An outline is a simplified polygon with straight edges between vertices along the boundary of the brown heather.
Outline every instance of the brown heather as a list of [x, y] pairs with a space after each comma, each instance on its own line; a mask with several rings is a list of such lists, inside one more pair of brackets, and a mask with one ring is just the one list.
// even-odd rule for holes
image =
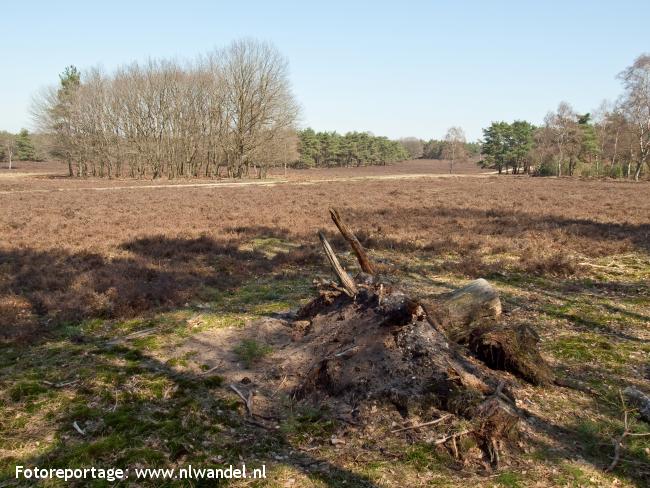
[[[93, 318], [119, 318], [174, 307], [200, 297], [205, 288], [224, 292], [271, 271], [293, 272], [307, 265], [324, 266], [317, 244], [316, 232], [327, 220], [327, 206], [338, 206], [355, 226], [363, 243], [389, 261], [394, 254], [430, 259], [429, 274], [452, 272], [469, 278], [507, 272], [520, 272], [538, 275], [569, 275], [579, 272], [582, 258], [599, 258], [650, 249], [650, 187], [648, 183], [484, 176], [403, 180], [315, 182], [311, 184], [286, 183], [270, 186], [93, 190], [77, 188], [69, 179], [56, 182], [67, 191], [0, 194], [0, 322], [4, 339], [25, 336], [58, 323]], [[255, 239], [275, 237], [297, 246], [292, 252], [271, 258], [244, 245]], [[92, 179], [80, 182], [92, 186]]]

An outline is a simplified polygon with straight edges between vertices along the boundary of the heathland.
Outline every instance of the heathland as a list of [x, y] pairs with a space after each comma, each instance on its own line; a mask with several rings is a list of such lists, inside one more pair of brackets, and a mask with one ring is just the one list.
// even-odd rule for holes
[[[447, 163], [420, 160], [388, 166], [352, 169], [276, 170], [264, 181], [178, 180], [174, 181], [73, 179], [63, 177], [68, 168], [48, 163], [23, 163], [10, 173], [0, 171], [0, 334], [0, 457], [2, 476], [12, 480], [14, 464], [49, 466], [175, 466], [237, 463], [266, 464], [271, 486], [646, 486], [650, 475], [648, 437], [627, 436], [614, 471], [605, 473], [615, 453], [613, 442], [625, 430], [619, 390], [629, 385], [648, 390], [650, 334], [650, 182], [485, 174], [473, 164], [456, 164], [454, 176], [447, 175]], [[263, 426], [246, 418], [244, 406], [228, 384], [234, 381], [266, 381], [260, 371], [277, 360], [276, 344], [261, 324], [313, 298], [313, 278], [332, 276], [318, 244], [317, 230], [323, 229], [352, 272], [356, 265], [328, 218], [328, 207], [339, 209], [376, 262], [383, 264], [414, 296], [425, 297], [455, 288], [472, 279], [484, 276], [500, 291], [505, 315], [533, 328], [540, 338], [541, 352], [558, 377], [580, 384], [580, 388], [518, 384], [517, 405], [526, 412], [516, 450], [508, 451], [495, 472], [445, 447], [425, 443], [419, 430], [391, 433], [395, 425], [355, 425], [330, 415], [328, 411], [282, 395], [269, 399], [283, 415]], [[437, 425], [428, 432], [440, 435], [463, 426]], [[647, 425], [633, 422], [633, 433], [648, 433]]]

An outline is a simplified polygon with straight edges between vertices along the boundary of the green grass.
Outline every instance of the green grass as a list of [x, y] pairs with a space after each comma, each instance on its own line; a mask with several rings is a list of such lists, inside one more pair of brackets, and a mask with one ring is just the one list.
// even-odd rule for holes
[[338, 424], [336, 421], [331, 418], [328, 411], [323, 408], [313, 407], [306, 405], [297, 405], [290, 403], [286, 409], [286, 418], [281, 424], [281, 432], [296, 440], [301, 440], [317, 438], [323, 440], [331, 436], [334, 432]]
[[264, 357], [272, 352], [272, 348], [265, 344], [263, 344], [251, 339], [247, 339], [242, 341], [239, 345], [234, 348], [234, 351], [238, 356], [245, 366], [246, 368], [250, 368], [255, 363], [259, 361]]
[[[292, 486], [361, 486], [367, 479], [379, 486], [422, 482], [421, 475], [429, 486], [487, 486], [524, 487], [533, 479], [547, 486], [624, 486], [638, 486], [644, 481], [638, 473], [639, 463], [646, 463], [650, 440], [647, 436], [628, 439], [619, 466], [611, 476], [601, 474], [612, 453], [611, 438], [622, 430], [617, 387], [638, 380], [638, 372], [650, 352], [650, 344], [634, 339], [642, 336], [650, 310], [650, 301], [642, 292], [620, 296], [600, 292], [598, 279], [566, 280], [512, 273], [492, 277], [508, 309], [522, 307], [541, 335], [544, 354], [556, 364], [561, 374], [587, 382], [598, 393], [592, 397], [569, 391], [531, 389], [527, 394], [541, 415], [555, 415], [543, 421], [564, 430], [553, 448], [538, 446], [526, 457], [532, 469], [526, 474], [506, 469], [489, 479], [476, 476], [468, 480], [450, 468], [455, 462], [444, 448], [359, 430], [343, 447], [332, 446], [328, 440], [346, 427], [327, 410], [307, 407], [288, 400], [279, 407], [282, 413], [277, 429], [260, 430], [244, 422], [241, 401], [224, 387], [221, 375], [191, 376], [187, 371], [192, 353], [174, 359], [162, 357], [164, 352], [202, 330], [244, 326], [245, 322], [295, 307], [313, 295], [310, 270], [255, 278], [228, 292], [206, 289], [200, 298], [179, 309], [126, 320], [97, 319], [65, 324], [39, 343], [0, 346], [0, 441], [10, 455], [0, 458], [0, 482], [13, 479], [13, 466], [18, 463], [45, 466], [129, 466], [139, 462], [148, 466], [211, 465], [245, 460], [253, 464], [265, 460], [276, 487], [289, 479], [297, 480]], [[418, 293], [433, 295], [466, 282], [468, 277], [440, 273], [436, 266], [439, 258], [421, 254], [399, 278], [407, 280]], [[252, 339], [232, 346], [247, 368], [271, 353], [270, 346]], [[330, 464], [328, 470], [313, 472], [291, 463], [289, 452], [313, 452], [313, 458]], [[641, 283], [646, 269], [632, 258], [629, 273], [608, 274], [607, 284], [624, 286], [628, 280]], [[110, 341], [147, 328], [155, 328], [155, 335], [108, 345]], [[268, 241], [251, 244], [281, 253], [282, 242]], [[57, 389], [42, 382], [59, 383], [77, 380], [75, 384]], [[71, 426], [76, 421], [87, 433], [81, 437]], [[648, 427], [636, 422], [634, 432], [646, 432]], [[387, 447], [396, 457], [370, 446]], [[563, 460], [583, 456], [587, 463]], [[570, 284], [570, 292], [557, 292]], [[408, 253], [399, 258], [408, 261]]]
[[578, 362], [600, 361], [606, 363], [619, 365], [623, 363], [626, 359], [617, 347], [609, 341], [593, 334], [578, 334], [580, 335], [559, 338], [547, 346], [548, 350], [552, 351], [555, 356], [562, 359], [567, 359]]
[[19, 381], [12, 385], [8, 392], [9, 393], [9, 397], [12, 401], [16, 402], [32, 400], [41, 395], [48, 392], [48, 389], [42, 384], [37, 381], [27, 380]]
[[495, 482], [500, 486], [511, 488], [522, 488], [526, 485], [523, 484], [522, 478], [519, 474], [512, 471], [504, 471], [495, 478]]

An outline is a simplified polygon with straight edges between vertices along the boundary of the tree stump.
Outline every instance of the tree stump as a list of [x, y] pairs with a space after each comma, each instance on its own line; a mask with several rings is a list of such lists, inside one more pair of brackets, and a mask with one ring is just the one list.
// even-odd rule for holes
[[[427, 304], [421, 303], [366, 270], [376, 269], [361, 247], [364, 273], [354, 281], [340, 264], [324, 235], [320, 233], [320, 238], [329, 261], [341, 284], [322, 291], [320, 296], [297, 312], [300, 319], [310, 321], [309, 331], [305, 336], [305, 350], [314, 360], [295, 393], [296, 397], [318, 399], [326, 396], [354, 407], [368, 400], [385, 400], [405, 416], [418, 409], [439, 408], [471, 421], [470, 433], [498, 460], [498, 454], [493, 452], [499, 440], [510, 437], [517, 429], [519, 418], [512, 391], [506, 384], [515, 384], [503, 374], [503, 369], [535, 385], [551, 382], [552, 372], [538, 352], [538, 337], [530, 327], [500, 325], [501, 305], [497, 291], [483, 278]], [[357, 239], [348, 227], [344, 225], [344, 236], [359, 256]], [[337, 211], [331, 215], [340, 230], [342, 221]]]

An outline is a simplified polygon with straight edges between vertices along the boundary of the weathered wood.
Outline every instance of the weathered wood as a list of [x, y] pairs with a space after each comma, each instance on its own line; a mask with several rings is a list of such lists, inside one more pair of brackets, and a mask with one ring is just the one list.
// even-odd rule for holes
[[650, 397], [639, 390], [633, 387], [628, 387], [623, 390], [623, 394], [627, 400], [632, 406], [638, 410], [639, 417], [644, 421], [650, 423]]
[[353, 250], [363, 272], [371, 275], [375, 274], [375, 269], [367, 255], [365, 250], [357, 238], [340, 216], [339, 211], [333, 208], [329, 210], [332, 219], [344, 238], [349, 244]]
[[326, 255], [346, 294], [351, 297], [355, 297], [358, 292], [356, 285], [348, 273], [344, 270], [329, 243], [323, 233], [319, 231], [318, 235]]
[[442, 328], [450, 341], [461, 343], [467, 342], [470, 334], [475, 328], [473, 324], [478, 321], [484, 319], [496, 320], [501, 314], [501, 303], [497, 291], [483, 278], [476, 280], [448, 295], [442, 298], [436, 303], [426, 307], [427, 312], [436, 325]]

